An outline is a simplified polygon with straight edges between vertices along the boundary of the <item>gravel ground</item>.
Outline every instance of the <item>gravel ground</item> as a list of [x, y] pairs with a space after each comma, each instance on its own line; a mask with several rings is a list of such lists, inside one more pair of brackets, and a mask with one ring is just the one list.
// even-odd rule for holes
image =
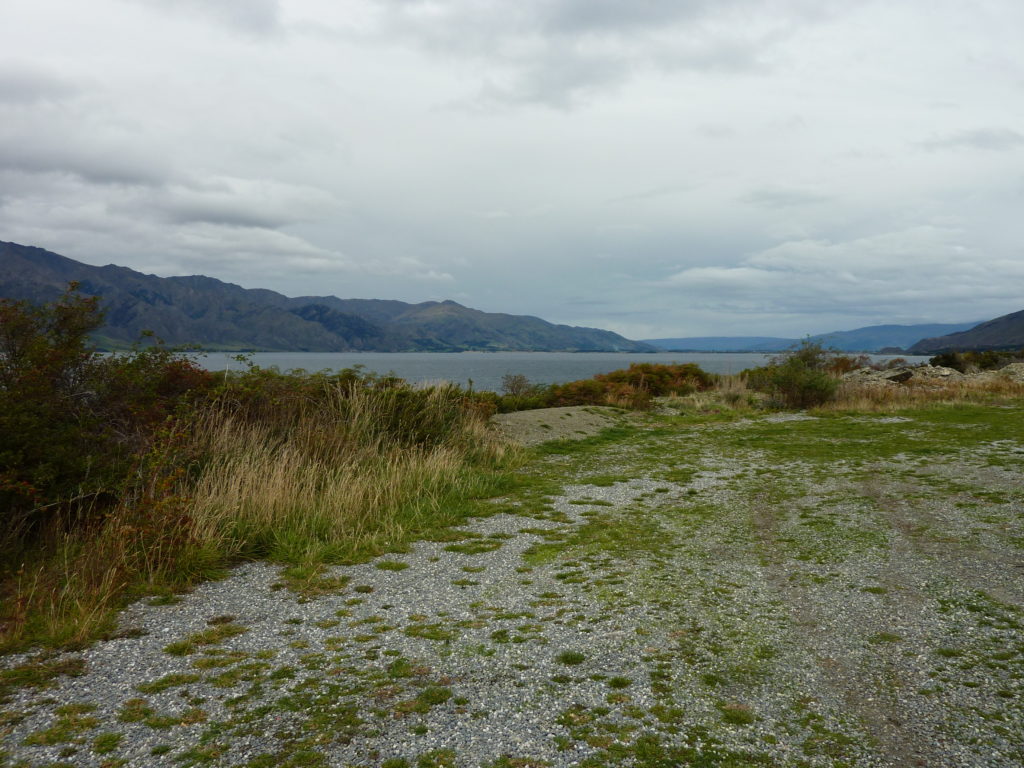
[[508, 438], [524, 445], [534, 445], [553, 440], [580, 439], [595, 435], [607, 428], [623, 420], [624, 416], [622, 410], [598, 406], [570, 406], [572, 407], [550, 408], [494, 415], [491, 422]]
[[[0, 732], [9, 765], [142, 766], [536, 766], [540, 765], [1017, 766], [1024, 764], [1024, 606], [1019, 442], [992, 442], [979, 451], [820, 466], [797, 458], [781, 466], [741, 439], [751, 422], [664, 428], [605, 446], [599, 453], [549, 457], [535, 471], [559, 480], [562, 492], [495, 500], [495, 515], [474, 519], [450, 540], [417, 543], [410, 552], [332, 571], [337, 588], [307, 599], [283, 587], [279, 566], [251, 562], [171, 603], [135, 602], [121, 617], [126, 636], [60, 659], [82, 658], [82, 674], [58, 677], [51, 688], [20, 688], [0, 708]], [[901, 430], [915, 427], [904, 417], [874, 420]], [[8, 670], [33, 659], [27, 654], [0, 660]]]

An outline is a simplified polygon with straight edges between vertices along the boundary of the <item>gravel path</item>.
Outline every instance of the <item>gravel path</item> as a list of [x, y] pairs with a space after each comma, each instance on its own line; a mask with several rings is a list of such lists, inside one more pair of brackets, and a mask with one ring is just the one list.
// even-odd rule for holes
[[[733, 766], [1018, 766], [1024, 764], [1024, 611], [1020, 469], [1024, 447], [1016, 441], [987, 442], [981, 450], [820, 465], [798, 456], [782, 464], [746, 434], [766, 424], [784, 430], [812, 422], [751, 422], [695, 425], [657, 421], [634, 436], [589, 452], [550, 456], [532, 471], [560, 491], [529, 491], [494, 502], [494, 515], [474, 519], [458, 533], [363, 565], [333, 569], [334, 588], [307, 599], [284, 588], [279, 566], [252, 562], [170, 604], [147, 600], [129, 606], [121, 620], [128, 636], [53, 661], [84, 660], [80, 675], [58, 677], [51, 688], [21, 688], [0, 706], [0, 733], [7, 764], [31, 766], [466, 766], [680, 765]], [[905, 418], [872, 422], [899, 431], [916, 426]], [[26, 654], [1, 660], [7, 670], [32, 660]]]

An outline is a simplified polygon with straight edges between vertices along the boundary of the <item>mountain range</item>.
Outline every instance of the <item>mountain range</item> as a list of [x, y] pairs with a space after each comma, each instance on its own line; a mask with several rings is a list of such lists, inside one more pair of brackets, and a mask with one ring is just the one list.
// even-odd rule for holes
[[[870, 326], [847, 331], [838, 331], [806, 337], [811, 341], [844, 352], [878, 352], [882, 350], [903, 351], [926, 337], [954, 333], [975, 327], [976, 322], [953, 324], [885, 325]], [[800, 343], [801, 339], [773, 337], [686, 337], [666, 339], [648, 339], [644, 341], [662, 350], [685, 351], [748, 352], [779, 352]]]
[[484, 312], [447, 301], [412, 304], [394, 300], [346, 299], [328, 296], [290, 298], [270, 290], [245, 288], [202, 275], [163, 278], [114, 265], [96, 267], [35, 247], [0, 241], [0, 297], [43, 303], [59, 297], [70, 282], [76, 281], [82, 294], [101, 297], [106, 321], [95, 337], [101, 347], [122, 348], [136, 342], [144, 329], [170, 344], [198, 344], [207, 349], [278, 351], [437, 351], [496, 350], [653, 352], [657, 349], [606, 330], [553, 324], [536, 317]]
[[[61, 296], [69, 282], [77, 282], [81, 293], [101, 297], [106, 321], [94, 338], [102, 348], [115, 349], [130, 346], [147, 330], [171, 345], [195, 344], [207, 349], [275, 351], [576, 351], [656, 352], [661, 351], [778, 352], [798, 344], [800, 339], [756, 336], [667, 338], [632, 341], [607, 330], [553, 324], [536, 317], [483, 312], [451, 301], [431, 301], [415, 304], [394, 300], [339, 298], [335, 296], [288, 297], [267, 289], [249, 289], [201, 275], [162, 278], [115, 265], [91, 266], [40, 248], [0, 241], [0, 297], [41, 303]], [[807, 339], [844, 352], [905, 351], [924, 356], [950, 350], [1024, 348], [1024, 315], [1023, 311], [979, 323], [900, 325], [880, 325], [811, 336]]]

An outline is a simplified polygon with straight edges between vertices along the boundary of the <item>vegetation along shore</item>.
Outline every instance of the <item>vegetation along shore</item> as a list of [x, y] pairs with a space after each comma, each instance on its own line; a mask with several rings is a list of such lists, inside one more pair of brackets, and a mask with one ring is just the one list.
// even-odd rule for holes
[[426, 386], [352, 370], [327, 375], [259, 369], [212, 373], [159, 344], [114, 357], [97, 355], [86, 340], [102, 321], [97, 301], [70, 291], [52, 305], [0, 302], [0, 651], [0, 766], [520, 766], [1016, 766], [1024, 762], [1024, 489], [1024, 366], [1013, 352], [946, 353], [929, 366], [875, 368], [807, 341], [763, 366], [734, 376], [711, 375], [694, 365], [640, 365], [571, 383], [543, 387], [511, 374], [499, 393]]

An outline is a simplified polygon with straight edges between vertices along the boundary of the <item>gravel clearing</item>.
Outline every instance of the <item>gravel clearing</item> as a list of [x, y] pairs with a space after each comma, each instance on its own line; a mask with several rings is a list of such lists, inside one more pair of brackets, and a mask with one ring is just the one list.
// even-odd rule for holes
[[569, 406], [493, 415], [492, 422], [499, 431], [513, 441], [530, 446], [553, 440], [577, 440], [595, 435], [625, 419], [624, 412], [614, 408], [598, 406]]
[[[62, 657], [84, 659], [84, 674], [56, 678], [52, 688], [18, 688], [0, 707], [1, 765], [148, 766], [576, 766], [1019, 766], [1024, 764], [1024, 529], [1020, 478], [1024, 446], [1016, 440], [983, 441], [974, 448], [817, 461], [813, 445], [782, 460], [794, 441], [828, 440], [820, 419], [749, 419], [742, 422], [695, 424], [653, 419], [633, 435], [590, 451], [549, 455], [528, 471], [559, 484], [558, 494], [524, 493], [494, 502], [495, 514], [470, 520], [458, 535], [417, 543], [409, 552], [331, 571], [345, 586], [308, 600], [284, 588], [279, 566], [251, 562], [169, 604], [144, 599], [123, 611], [123, 637]], [[911, 435], [927, 428], [909, 416], [849, 418], [849, 425]], [[34, 655], [0, 658], [0, 668], [12, 669]]]

